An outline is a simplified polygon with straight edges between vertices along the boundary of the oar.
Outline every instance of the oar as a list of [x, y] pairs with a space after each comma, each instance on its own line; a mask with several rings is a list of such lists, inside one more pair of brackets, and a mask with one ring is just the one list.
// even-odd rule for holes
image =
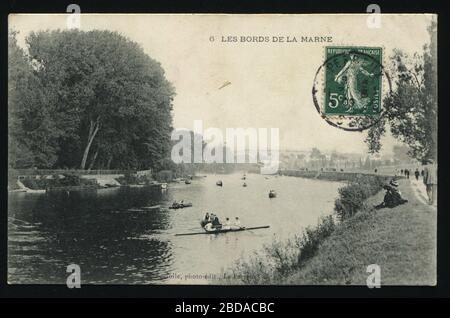
[[199, 232], [185, 233], [180, 233], [174, 235], [176, 236], [186, 236], [193, 235], [212, 234], [216, 234], [230, 232], [236, 232], [241, 231], [252, 230], [268, 228], [271, 226], [267, 225], [266, 226], [262, 226], [245, 228], [244, 227], [239, 229], [231, 230], [223, 230]]

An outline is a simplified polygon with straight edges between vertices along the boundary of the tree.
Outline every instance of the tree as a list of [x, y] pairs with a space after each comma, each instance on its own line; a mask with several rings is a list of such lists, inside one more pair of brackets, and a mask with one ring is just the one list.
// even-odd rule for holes
[[315, 148], [312, 148], [310, 155], [310, 161], [311, 161], [314, 168], [318, 168], [317, 162], [321, 160], [322, 160], [322, 154], [319, 149], [314, 147]]
[[339, 164], [339, 154], [335, 151], [333, 151], [330, 156], [329, 165], [330, 167], [334, 168], [338, 166]]
[[60, 133], [57, 165], [62, 166], [86, 168], [101, 167], [128, 169], [151, 168], [167, 156], [170, 149], [171, 114], [174, 89], [164, 76], [164, 71], [159, 63], [149, 57], [138, 44], [114, 32], [97, 30], [86, 32], [77, 30], [59, 31], [32, 32], [26, 39], [30, 56], [36, 68], [36, 74], [48, 99], [46, 110], [53, 115], [56, 128]]
[[411, 58], [401, 51], [396, 50], [391, 58], [390, 74], [395, 76], [393, 80], [393, 92], [384, 99], [384, 105], [387, 115], [369, 130], [366, 140], [370, 153], [376, 153], [381, 149], [380, 138], [385, 133], [387, 124], [389, 124], [392, 135], [409, 146], [409, 155], [419, 160], [430, 158], [436, 159], [437, 155], [437, 40], [437, 23], [433, 21], [428, 30], [431, 38], [431, 45], [425, 45], [423, 54], [415, 53]]
[[304, 168], [305, 164], [304, 162], [306, 157], [305, 154], [298, 154], [297, 153], [296, 158], [295, 164], [296, 168]]
[[406, 163], [410, 161], [411, 159], [411, 157], [407, 154], [410, 152], [408, 147], [404, 145], [394, 145], [393, 148], [393, 157], [401, 163]]
[[18, 46], [16, 38], [17, 32], [11, 31], [8, 37], [8, 135], [8, 153], [9, 166], [15, 168], [21, 168], [40, 167], [47, 168], [52, 166], [56, 162], [57, 158], [58, 145], [57, 142], [61, 132], [55, 125], [55, 119], [52, 114], [46, 106], [48, 101], [47, 96], [30, 62], [29, 58], [25, 53], [23, 49]]

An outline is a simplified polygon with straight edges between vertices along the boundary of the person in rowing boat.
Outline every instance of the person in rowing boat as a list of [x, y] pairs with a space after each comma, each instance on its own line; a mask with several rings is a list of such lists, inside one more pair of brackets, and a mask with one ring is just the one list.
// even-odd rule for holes
[[232, 226], [230, 219], [227, 217], [225, 222], [223, 226], [222, 227], [223, 230], [230, 230]]
[[218, 217], [217, 216], [213, 216], [215, 217], [213, 218], [211, 223], [212, 227], [216, 229], [220, 229], [222, 228], [222, 224], [220, 222]]
[[239, 217], [235, 217], [235, 219], [234, 223], [231, 228], [234, 229], [241, 229], [242, 227], [240, 222]]
[[214, 213], [210, 213], [210, 214], [207, 212], [203, 221], [204, 224], [211, 223], [212, 223], [212, 222], [216, 216], [215, 215]]
[[206, 213], [200, 224], [204, 228], [207, 224], [212, 222], [212, 219], [214, 215], [212, 214], [214, 213], [209, 214], [209, 212], [206, 212]]
[[212, 227], [212, 223], [210, 222], [208, 223], [206, 223], [204, 227], [205, 231], [209, 232], [214, 231], [216, 230]]
[[211, 213], [210, 217], [209, 215], [210, 221], [205, 224], [204, 227], [205, 231], [209, 232], [218, 230], [222, 229], [222, 225], [219, 220], [218, 217]]

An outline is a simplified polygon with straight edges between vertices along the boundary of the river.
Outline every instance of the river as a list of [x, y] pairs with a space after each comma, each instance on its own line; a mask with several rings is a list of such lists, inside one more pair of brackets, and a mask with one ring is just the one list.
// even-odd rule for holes
[[[95, 191], [65, 192], [42, 194], [10, 193], [8, 197], [8, 283], [66, 284], [66, 266], [74, 263], [81, 267], [81, 284], [203, 284], [214, 283], [215, 276], [238, 260], [251, 254], [277, 238], [284, 239], [299, 233], [303, 227], [317, 224], [319, 217], [331, 213], [340, 183], [283, 176], [266, 177], [256, 174], [248, 174], [245, 181], [241, 180], [242, 174], [210, 175], [193, 180], [191, 184], [170, 184], [167, 191], [146, 187], [122, 187]], [[199, 224], [206, 211], [216, 213], [222, 219], [239, 217], [243, 226], [271, 225], [268, 229], [211, 235], [177, 236], [173, 234], [203, 231]], [[193, 203], [193, 207], [176, 210], [171, 210], [167, 208], [175, 199]], [[271, 188], [278, 192], [277, 198], [269, 199], [268, 193]], [[216, 180], [223, 180], [223, 187], [216, 186]], [[144, 207], [161, 206], [150, 210]], [[247, 187], [242, 186], [243, 182], [247, 183]]]

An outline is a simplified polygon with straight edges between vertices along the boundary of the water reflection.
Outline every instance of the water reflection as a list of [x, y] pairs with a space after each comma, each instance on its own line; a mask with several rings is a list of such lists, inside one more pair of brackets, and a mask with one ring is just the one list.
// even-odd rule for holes
[[65, 283], [65, 269], [68, 264], [75, 263], [81, 266], [84, 282], [121, 283], [133, 283], [156, 280], [171, 263], [170, 249], [167, 242], [156, 240], [145, 240], [133, 239], [144, 233], [150, 234], [156, 229], [168, 229], [170, 220], [169, 215], [164, 211], [157, 210], [150, 212], [129, 212], [130, 208], [151, 205], [164, 199], [161, 191], [150, 188], [116, 188], [96, 191], [55, 192], [44, 195], [16, 193], [9, 196], [9, 277], [11, 282]]

